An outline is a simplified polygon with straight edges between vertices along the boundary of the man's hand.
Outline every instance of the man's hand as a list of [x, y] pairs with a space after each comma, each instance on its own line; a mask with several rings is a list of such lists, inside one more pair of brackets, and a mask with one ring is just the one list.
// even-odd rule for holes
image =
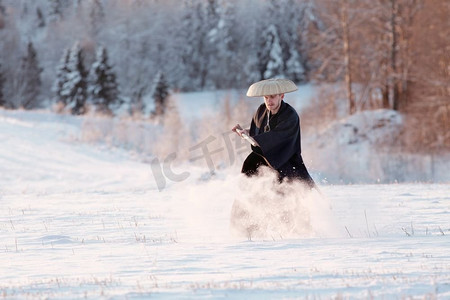
[[253, 146], [257, 147], [259, 146], [257, 142], [253, 138], [249, 136], [249, 130], [245, 129], [241, 129], [243, 128], [238, 124], [237, 125], [233, 127], [232, 131], [236, 132], [240, 137], [245, 139], [249, 141]]
[[244, 129], [238, 124], [232, 128], [232, 131], [236, 133], [241, 137], [243, 137], [242, 134], [244, 134], [249, 135], [249, 131], [245, 129]]

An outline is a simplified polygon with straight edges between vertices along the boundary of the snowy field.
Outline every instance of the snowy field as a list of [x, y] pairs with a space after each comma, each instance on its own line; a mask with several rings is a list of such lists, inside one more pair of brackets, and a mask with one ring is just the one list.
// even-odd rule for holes
[[150, 165], [132, 156], [126, 151], [81, 143], [77, 141], [82, 119], [37, 112], [0, 111], [0, 245], [0, 297], [53, 299], [92, 298], [135, 299], [153, 297], [180, 299], [197, 297], [218, 298], [383, 299], [450, 299], [450, 184], [336, 185], [320, 185], [323, 197], [313, 197], [302, 203], [310, 218], [310, 227], [301, 235], [290, 237], [272, 235], [262, 238], [250, 238], [232, 235], [229, 228], [231, 207], [235, 198], [239, 197], [239, 164], [220, 171], [213, 178], [203, 178], [204, 169], [188, 165], [174, 171], [189, 170], [190, 177], [180, 182], [168, 182], [163, 190], [159, 191]]

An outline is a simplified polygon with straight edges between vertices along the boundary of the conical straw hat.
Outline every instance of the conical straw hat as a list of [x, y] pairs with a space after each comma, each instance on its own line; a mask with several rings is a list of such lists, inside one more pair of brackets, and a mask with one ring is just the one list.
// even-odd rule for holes
[[260, 81], [255, 83], [250, 86], [248, 90], [246, 95], [249, 97], [257, 97], [287, 93], [295, 91], [298, 89], [294, 82], [290, 80], [277, 78], [278, 79], [269, 79]]

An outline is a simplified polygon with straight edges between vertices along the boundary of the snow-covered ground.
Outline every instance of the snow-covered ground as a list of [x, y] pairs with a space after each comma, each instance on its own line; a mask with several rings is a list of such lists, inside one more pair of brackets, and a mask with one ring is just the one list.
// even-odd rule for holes
[[164, 188], [159, 188], [151, 165], [123, 150], [81, 143], [83, 118], [56, 115], [44, 112], [0, 111], [0, 250], [0, 295], [5, 298], [146, 298], [151, 296], [167, 298], [229, 298], [400, 299], [450, 299], [450, 184], [334, 185], [320, 185], [323, 198], [316, 195], [299, 201], [310, 218], [309, 226], [298, 236], [271, 235], [250, 239], [232, 234], [229, 227], [230, 213], [234, 199], [240, 197], [241, 181], [238, 163], [217, 171], [213, 177], [205, 176], [205, 167], [189, 164], [173, 167], [174, 174], [190, 171], [184, 180], [166, 180]]

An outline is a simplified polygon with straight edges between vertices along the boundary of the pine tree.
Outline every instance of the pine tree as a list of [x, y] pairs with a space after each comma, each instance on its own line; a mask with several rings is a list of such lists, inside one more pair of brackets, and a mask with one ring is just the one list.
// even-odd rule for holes
[[0, 62], [0, 107], [5, 107], [6, 105], [6, 101], [4, 96], [3, 91], [5, 80], [3, 73], [2, 66]]
[[35, 50], [32, 42], [29, 42], [27, 48], [27, 52], [26, 56], [22, 58], [21, 70], [22, 74], [22, 81], [21, 106], [26, 109], [30, 109], [35, 108], [39, 106], [39, 98], [41, 85], [41, 81], [40, 74], [42, 73], [43, 69], [39, 67], [39, 64], [36, 50]]
[[268, 39], [273, 37], [279, 41], [272, 40], [271, 46], [269, 57], [270, 57], [262, 68], [266, 67], [267, 74], [264, 74], [264, 78], [280, 76], [286, 76], [296, 82], [305, 81], [305, 71], [303, 64], [302, 56], [299, 50], [300, 40], [299, 34], [300, 22], [299, 18], [301, 6], [306, 4], [300, 4], [295, 0], [270, 0], [268, 4], [268, 18], [270, 15], [270, 23], [266, 30], [266, 34], [269, 33]]
[[111, 106], [118, 103], [118, 86], [116, 80], [116, 76], [108, 62], [108, 56], [106, 48], [100, 47], [97, 52], [96, 59], [91, 68], [89, 79], [90, 86], [89, 87], [89, 92], [92, 103], [96, 106], [96, 110], [103, 113], [111, 114]]
[[61, 103], [64, 108], [68, 104], [68, 100], [70, 93], [69, 89], [68, 89], [66, 84], [68, 80], [68, 75], [70, 72], [69, 66], [69, 62], [71, 54], [71, 50], [69, 48], [64, 51], [64, 54], [58, 66], [57, 71], [56, 79], [54, 83], [53, 90], [56, 95], [56, 102]]
[[306, 80], [305, 75], [305, 69], [302, 64], [301, 61], [300, 55], [295, 46], [291, 46], [289, 52], [290, 56], [288, 60], [285, 65], [286, 65], [286, 70], [285, 72], [288, 77], [289, 78], [295, 82], [299, 82], [304, 81]]
[[276, 27], [272, 24], [262, 33], [263, 44], [258, 54], [258, 58], [260, 63], [260, 68], [261, 78], [266, 79], [284, 75], [283, 73], [284, 67], [284, 63], [282, 57], [282, 50], [280, 45], [278, 33]]
[[181, 65], [182, 72], [179, 83], [182, 89], [189, 90], [196, 90], [204, 87], [208, 73], [207, 67], [206, 42], [207, 34], [205, 30], [204, 13], [202, 3], [198, 0], [185, 0], [185, 5], [182, 18], [178, 32], [179, 36], [180, 54], [182, 66]]
[[136, 83], [136, 87], [132, 92], [129, 103], [129, 113], [132, 115], [140, 115], [144, 114], [145, 116], [145, 112], [147, 108], [144, 102], [144, 96], [146, 92], [147, 88], [147, 84], [144, 84], [140, 81], [142, 81], [140, 77], [138, 77]]
[[301, 11], [299, 5], [296, 5], [295, 0], [285, 0], [282, 12], [286, 19], [290, 20], [287, 25], [283, 22], [282, 26], [285, 26], [284, 30], [279, 29], [280, 33], [280, 44], [283, 50], [283, 59], [285, 63], [285, 72], [286, 76], [295, 82], [300, 82], [306, 80], [304, 61], [300, 52], [300, 38], [298, 32], [301, 32], [299, 16]]
[[6, 9], [2, 2], [2, 0], [0, 0], [0, 30], [1, 30], [5, 27], [6, 21]]
[[155, 116], [161, 116], [165, 114], [167, 107], [167, 99], [169, 95], [169, 88], [164, 75], [162, 72], [159, 72], [156, 77], [154, 81], [154, 87], [152, 95], [152, 97], [154, 100], [155, 105], [155, 109], [152, 114]]
[[63, 17], [63, 3], [60, 1], [62, 0], [48, 0], [49, 2], [50, 9], [49, 10], [49, 19], [52, 21], [60, 21]]
[[20, 17], [22, 18], [26, 18], [27, 16], [29, 11], [28, 7], [28, 3], [23, 3], [23, 5], [21, 9], [21, 13]]
[[[209, 28], [210, 33], [216, 29], [219, 19], [220, 8], [219, 5], [218, 0], [207, 0], [205, 9], [204, 14], [204, 21], [207, 31]], [[209, 36], [208, 38], [211, 39], [211, 37], [214, 41], [214, 37]]]
[[[215, 7], [218, 20], [214, 25], [215, 27], [210, 30], [208, 35], [210, 52], [209, 65], [208, 70], [209, 76], [213, 81], [216, 88], [230, 88], [241, 79], [236, 75], [241, 67], [238, 64], [236, 58], [236, 38], [233, 36], [234, 32], [234, 28], [236, 25], [234, 5], [233, 3], [226, 3], [222, 1], [220, 6]], [[236, 74], [233, 76], [229, 76], [229, 74]]]
[[102, 2], [99, 0], [92, 0], [91, 4], [90, 13], [89, 12], [91, 31], [93, 37], [97, 36], [104, 20], [105, 16], [105, 14]]
[[40, 7], [37, 7], [36, 11], [38, 27], [42, 28], [46, 26], [45, 18]]
[[83, 50], [79, 46], [77, 42], [71, 50], [69, 59], [68, 64], [68, 69], [67, 80], [63, 86], [64, 94], [68, 94], [68, 106], [71, 110], [72, 114], [78, 115], [83, 114], [87, 111], [85, 106], [87, 98], [87, 76], [88, 74], [83, 64]]
[[206, 38], [204, 42], [204, 54], [202, 55], [202, 59], [206, 65], [205, 72], [206, 74], [204, 82], [202, 79], [202, 87], [214, 88], [219, 81], [216, 77], [217, 70], [220, 69], [220, 62], [218, 58], [217, 47], [220, 40], [218, 34], [218, 24], [220, 16], [219, 17], [220, 10], [218, 0], [207, 0], [204, 9], [202, 12], [204, 21], [202, 23], [202, 29], [206, 34]]

